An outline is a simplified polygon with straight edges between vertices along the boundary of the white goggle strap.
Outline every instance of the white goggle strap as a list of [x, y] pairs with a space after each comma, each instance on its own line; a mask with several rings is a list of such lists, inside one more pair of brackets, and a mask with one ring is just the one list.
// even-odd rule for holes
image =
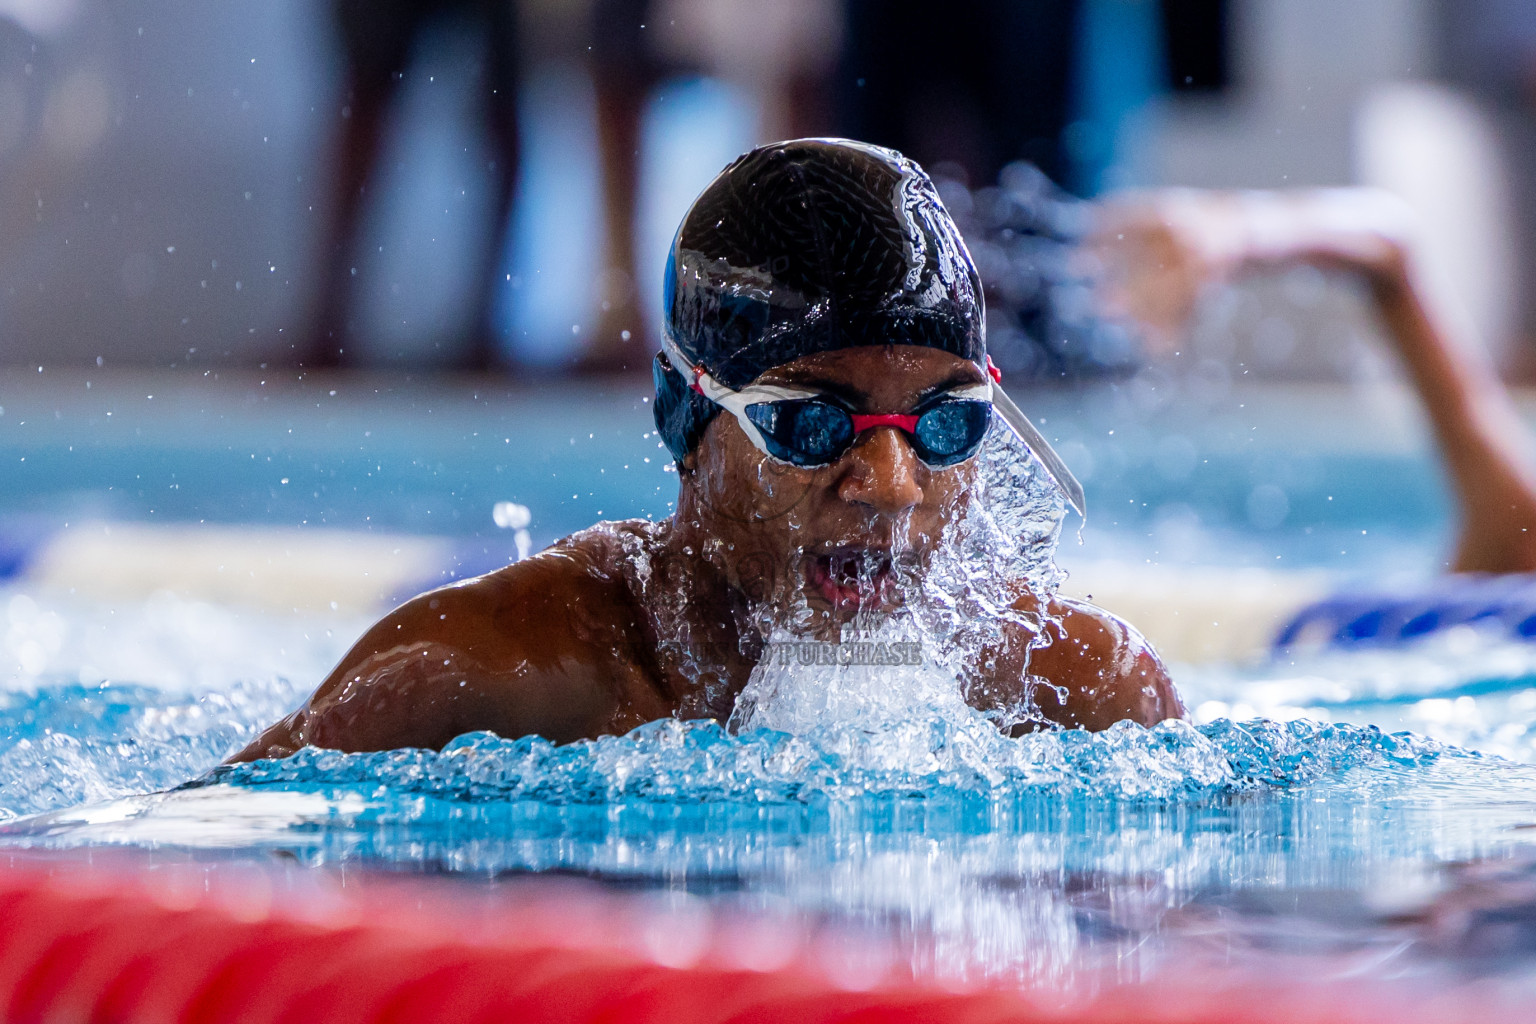
[[760, 451], [772, 457], [760, 431], [747, 415], [747, 407], [756, 403], [819, 397], [818, 393], [769, 385], [755, 385], [736, 391], [721, 384], [701, 367], [695, 367], [693, 386], [703, 396], [733, 414], [744, 433]]
[[690, 365], [672, 338], [663, 332], [663, 349], [669, 361], [697, 393], [731, 413], [737, 421], [743, 432], [758, 450], [772, 457], [758, 428], [746, 415], [747, 407], [758, 402], [810, 398], [817, 397], [817, 393], [768, 385], [749, 386], [738, 392], [718, 382], [701, 366]]
[[1085, 496], [1081, 484], [1044, 437], [999, 385], [993, 386], [991, 398], [994, 408], [1009, 428], [1031, 452], [1075, 512], [1086, 521]]
[[990, 382], [980, 384], [945, 392], [942, 397], [948, 399], [977, 400], [987, 402], [992, 402], [993, 387]]

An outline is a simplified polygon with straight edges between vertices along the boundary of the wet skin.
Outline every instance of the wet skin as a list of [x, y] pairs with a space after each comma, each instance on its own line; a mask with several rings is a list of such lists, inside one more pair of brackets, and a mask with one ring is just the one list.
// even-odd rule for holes
[[[509, 737], [538, 734], [560, 743], [622, 732], [666, 716], [726, 719], [760, 656], [769, 623], [797, 613], [799, 634], [832, 638], [849, 619], [876, 617], [900, 599], [891, 579], [895, 562], [920, 575], [974, 482], [975, 462], [934, 469], [919, 461], [902, 432], [887, 425], [865, 432], [835, 464], [810, 470], [779, 463], [757, 450], [730, 414], [722, 413], [681, 468], [678, 510], [668, 521], [600, 524], [502, 570], [422, 594], [369, 629], [303, 707], [265, 732], [231, 761], [286, 756], [306, 744], [359, 752], [409, 746], [438, 748], [466, 731], [487, 730]], [[1086, 604], [1053, 598], [1047, 608], [1021, 583], [1008, 595], [1024, 620], [1046, 611], [1048, 644], [1042, 647], [1026, 625], [1008, 625], [1003, 642], [980, 653], [977, 678], [964, 680], [970, 703], [984, 710], [1018, 706], [1029, 696], [1042, 717], [1065, 726], [1099, 730], [1125, 718], [1148, 726], [1184, 711], [1161, 662], [1139, 634], [1115, 616]], [[934, 393], [984, 381], [978, 365], [932, 348], [888, 345], [819, 353], [767, 372], [759, 381], [833, 393], [859, 412], [907, 412]], [[1012, 732], [1039, 727], [1039, 722], [1011, 725]]]

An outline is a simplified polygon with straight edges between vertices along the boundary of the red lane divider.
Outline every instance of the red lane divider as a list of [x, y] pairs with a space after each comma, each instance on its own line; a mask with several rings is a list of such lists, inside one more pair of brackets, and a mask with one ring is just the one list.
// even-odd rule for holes
[[149, 870], [131, 860], [88, 865], [78, 860], [32, 860], [0, 867], [0, 1022], [66, 1021], [158, 1024], [239, 1021], [243, 1024], [413, 1024], [417, 1022], [567, 1024], [885, 1024], [898, 1021], [931, 1024], [1395, 1024], [1536, 1020], [1536, 1005], [1483, 986], [1433, 989], [1286, 978], [1284, 983], [1180, 975], [1177, 980], [1111, 988], [1089, 999], [992, 987], [956, 991], [933, 984], [881, 981], [881, 970], [827, 969], [827, 947], [802, 939], [795, 955], [769, 971], [741, 967], [742, 932], [760, 923], [715, 920], [712, 943], [698, 942], [700, 910], [681, 914], [650, 901], [570, 888], [513, 894], [415, 883], [392, 876], [337, 877], [328, 873], [187, 865]]

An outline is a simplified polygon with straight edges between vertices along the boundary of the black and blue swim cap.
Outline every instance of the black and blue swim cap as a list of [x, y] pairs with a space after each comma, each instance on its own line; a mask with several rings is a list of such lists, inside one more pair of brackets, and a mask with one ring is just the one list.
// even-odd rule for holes
[[[842, 139], [802, 139], [759, 147], [734, 161], [704, 189], [680, 224], [666, 267], [664, 328], [669, 343], [690, 366], [703, 366], [714, 379], [740, 389], [767, 370], [811, 353], [868, 345], [916, 345], [936, 348], [985, 364], [984, 297], [979, 277], [956, 227], [928, 176], [912, 161], [891, 150]], [[663, 353], [654, 360], [655, 418], [662, 439], [679, 463], [694, 448], [720, 407], [700, 396]]]

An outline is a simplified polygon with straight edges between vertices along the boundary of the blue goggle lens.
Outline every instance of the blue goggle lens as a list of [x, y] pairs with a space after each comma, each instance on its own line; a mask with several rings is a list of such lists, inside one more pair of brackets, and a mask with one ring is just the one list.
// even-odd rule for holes
[[[806, 468], [826, 465], [839, 459], [856, 440], [851, 413], [835, 404], [817, 399], [793, 399], [747, 405], [746, 415], [762, 435], [769, 453], [782, 461]], [[990, 424], [991, 406], [989, 402], [967, 399], [943, 399], [920, 414], [909, 438], [918, 457], [933, 468], [954, 465], [975, 455]]]
[[981, 444], [990, 425], [991, 405], [985, 401], [962, 399], [947, 399], [939, 402], [922, 413], [913, 432], [914, 450], [925, 463], [937, 467], [952, 465], [970, 458]]

